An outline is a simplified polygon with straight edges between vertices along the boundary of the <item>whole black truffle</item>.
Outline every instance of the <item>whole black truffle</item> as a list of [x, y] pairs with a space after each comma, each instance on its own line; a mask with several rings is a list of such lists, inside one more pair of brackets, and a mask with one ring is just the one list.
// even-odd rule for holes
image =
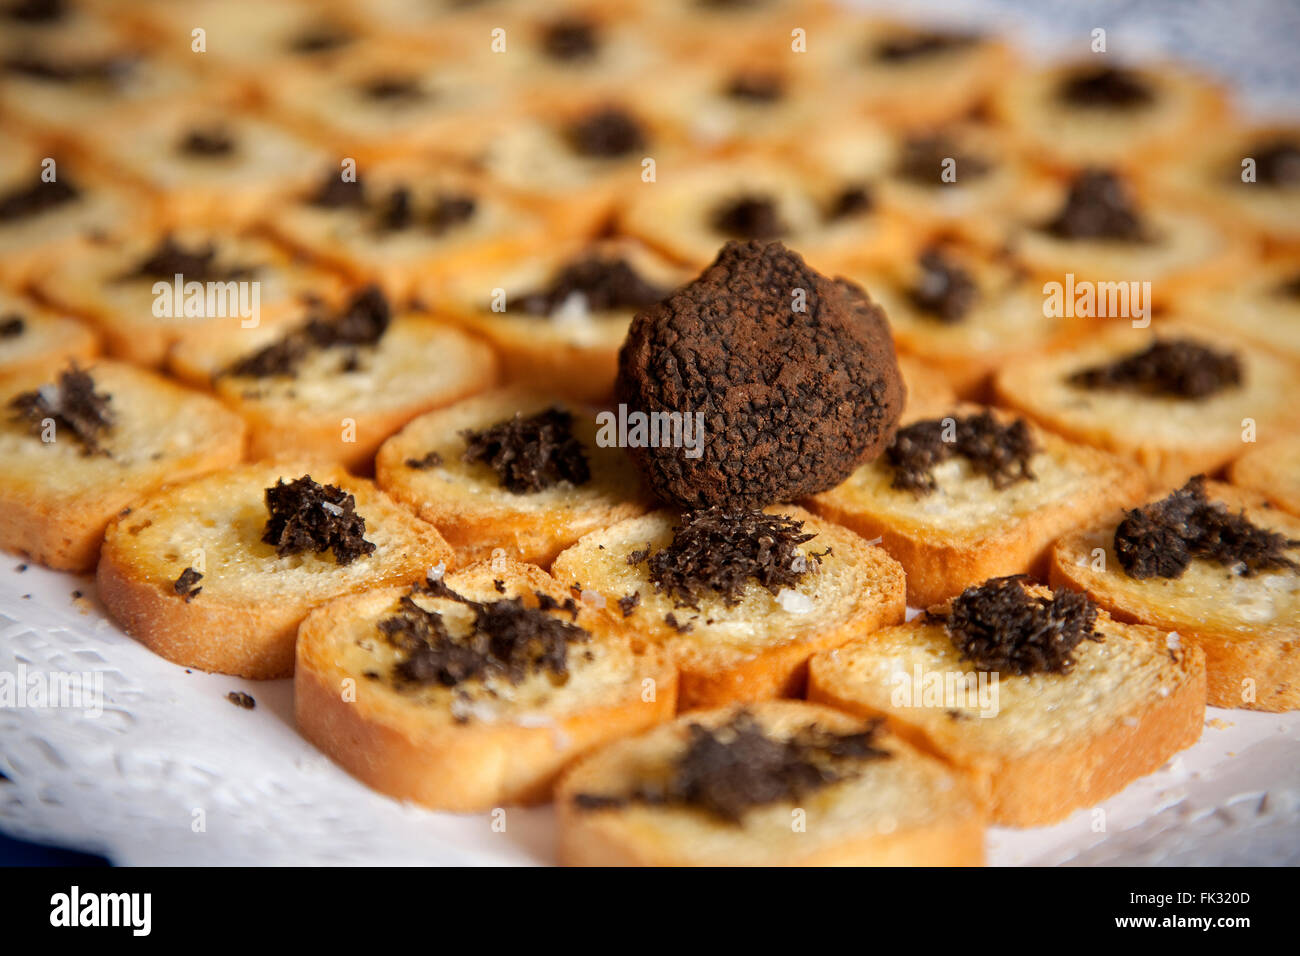
[[730, 242], [701, 276], [635, 317], [620, 353], [616, 395], [632, 413], [701, 415], [703, 434], [693, 447], [632, 447], [628, 449], [653, 490], [667, 502], [688, 508], [722, 505], [732, 508], [757, 507], [814, 494], [838, 485], [858, 465], [879, 455], [893, 437], [906, 395], [885, 315], [860, 288], [846, 280], [825, 278], [779, 242]]

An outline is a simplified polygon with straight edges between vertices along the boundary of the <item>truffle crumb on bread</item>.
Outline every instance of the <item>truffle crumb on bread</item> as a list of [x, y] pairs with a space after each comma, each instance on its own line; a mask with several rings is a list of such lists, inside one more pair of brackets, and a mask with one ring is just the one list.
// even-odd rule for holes
[[[1287, 566], [1240, 574], [1242, 568], [1196, 557], [1176, 576], [1133, 577], [1126, 571], [1116, 552], [1116, 530], [1125, 515], [1114, 515], [1099, 523], [1063, 537], [1052, 550], [1051, 582], [1084, 591], [1115, 617], [1178, 632], [1183, 641], [1203, 647], [1207, 659], [1209, 704], [1216, 706], [1278, 712], [1300, 707], [1300, 572]], [[1211, 481], [1203, 486], [1210, 505], [1221, 505], [1226, 515], [1242, 515], [1257, 528], [1278, 534], [1292, 543], [1279, 549], [1285, 559], [1300, 563], [1300, 518], [1272, 507], [1262, 495]], [[1175, 543], [1156, 537], [1151, 547], [1167, 559]]]
[[827, 865], [886, 866], [969, 866], [983, 863], [986, 808], [978, 781], [918, 751], [880, 727], [835, 710], [798, 701], [770, 701], [745, 707], [697, 712], [599, 750], [567, 772], [557, 792], [560, 861], [565, 864], [595, 866], [798, 866]]
[[[905, 578], [899, 563], [855, 534], [794, 506], [772, 506], [761, 511], [709, 517], [719, 537], [732, 528], [743, 537], [755, 513], [802, 524], [794, 537], [813, 536], [791, 546], [790, 566], [805, 569], [797, 573], [762, 562], [768, 556], [762, 546], [750, 550], [750, 540], [740, 540], [735, 547], [720, 545], [716, 553], [679, 553], [674, 559], [687, 571], [672, 578], [695, 594], [660, 589], [652, 578], [651, 566], [660, 551], [670, 557], [682, 515], [663, 509], [587, 535], [557, 557], [551, 571], [560, 581], [601, 595], [612, 613], [625, 615], [638, 634], [665, 647], [681, 670], [680, 706], [683, 710], [802, 694], [808, 657], [868, 631], [902, 621], [905, 610]], [[690, 567], [706, 569], [717, 578], [726, 576], [728, 566], [745, 570], [744, 559], [759, 555], [753, 571], [776, 578], [770, 590], [752, 576], [734, 579], [735, 591], [728, 596], [690, 578]]]
[[[1050, 546], [1060, 535], [1121, 507], [1136, 502], [1148, 488], [1148, 478], [1138, 466], [1102, 451], [1071, 442], [1026, 422], [1023, 426], [1034, 449], [1024, 458], [1029, 476], [1014, 480], [982, 473], [958, 454], [929, 468], [934, 488], [915, 490], [898, 485], [898, 467], [892, 463], [892, 450], [911, 433], [907, 426], [898, 433], [890, 452], [859, 468], [838, 487], [811, 498], [809, 509], [870, 539], [879, 538], [884, 549], [901, 563], [906, 573], [909, 604], [922, 607], [934, 604], [990, 577], [1020, 573], [1045, 573]], [[983, 412], [978, 406], [953, 406], [946, 412], [929, 416], [918, 428], [967, 421]], [[988, 410], [1000, 428], [1014, 427], [1018, 416]]]
[[[256, 679], [284, 677], [292, 673], [295, 636], [298, 624], [312, 608], [348, 592], [420, 580], [431, 566], [453, 562], [453, 552], [434, 527], [414, 517], [365, 480], [352, 477], [336, 466], [298, 463], [239, 466], [167, 488], [140, 501], [110, 525], [98, 570], [99, 595], [112, 619], [159, 655], [185, 666]], [[306, 477], [340, 490], [339, 501], [313, 502], [321, 514], [358, 515], [365, 522], [359, 537], [374, 548], [359, 543], [357, 555], [341, 554], [337, 543], [323, 551], [291, 548], [293, 535], [268, 544], [268, 489]], [[301, 537], [303, 525], [289, 530]]]
[[[547, 567], [558, 553], [585, 534], [644, 512], [649, 506], [634, 468], [622, 448], [600, 446], [595, 412], [522, 389], [507, 389], [482, 394], [420, 416], [383, 444], [376, 459], [376, 482], [390, 495], [438, 527], [465, 563], [488, 558], [499, 548], [509, 557]], [[486, 454], [466, 462], [472, 434], [537, 420], [537, 416], [558, 418], [512, 437], [502, 436], [499, 447], [481, 448]], [[526, 460], [528, 473], [511, 471], [513, 461]], [[511, 488], [512, 478], [527, 478], [527, 487]], [[580, 474], [569, 474], [565, 468], [576, 468]]]
[[[809, 699], [865, 717], [883, 717], [899, 736], [957, 766], [987, 778], [995, 823], [1031, 827], [1058, 821], [1077, 808], [1091, 806], [1119, 791], [1134, 779], [1157, 769], [1176, 752], [1194, 743], [1201, 735], [1205, 704], [1205, 657], [1196, 645], [1181, 645], [1163, 629], [1122, 624], [1099, 611], [1093, 625], [1101, 640], [1083, 640], [1073, 651], [1073, 667], [1065, 672], [1001, 673], [962, 655], [942, 622], [923, 616], [905, 625], [887, 628], [816, 656], [810, 664]], [[1026, 593], [1049, 600], [1048, 588], [1026, 584]]]
[[242, 421], [218, 403], [130, 365], [104, 360], [81, 370], [71, 365], [52, 375], [47, 369], [17, 373], [0, 381], [0, 546], [58, 570], [85, 571], [94, 567], [105, 530], [111, 519], [137, 498], [166, 483], [181, 480], [236, 463], [243, 453], [245, 428]]
[[677, 675], [658, 650], [639, 647], [620, 623], [578, 601], [546, 573], [533, 566], [503, 559], [475, 565], [436, 581], [437, 588], [382, 588], [337, 600], [314, 611], [303, 623], [298, 634], [294, 700], [296, 722], [305, 737], [368, 785], [388, 795], [436, 809], [469, 812], [548, 800], [557, 774], [577, 756], [609, 740], [638, 732], [673, 716]]

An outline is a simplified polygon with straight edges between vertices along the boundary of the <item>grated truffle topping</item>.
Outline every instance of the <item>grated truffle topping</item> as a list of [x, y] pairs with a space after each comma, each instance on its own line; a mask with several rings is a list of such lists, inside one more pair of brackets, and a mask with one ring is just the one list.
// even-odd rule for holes
[[586, 61], [596, 58], [599, 48], [599, 40], [596, 24], [586, 17], [571, 15], [565, 15], [545, 25], [542, 32], [541, 47], [544, 53], [552, 59], [567, 63]]
[[1136, 579], [1179, 578], [1197, 557], [1230, 568], [1239, 576], [1252, 576], [1262, 571], [1288, 569], [1296, 572], [1300, 567], [1284, 553], [1286, 549], [1300, 546], [1300, 541], [1288, 539], [1285, 535], [1256, 526], [1242, 513], [1232, 513], [1224, 503], [1207, 499], [1205, 475], [1196, 475], [1180, 489], [1161, 500], [1127, 512], [1115, 531], [1113, 543], [1116, 556], [1127, 575]]
[[963, 151], [955, 140], [943, 133], [922, 133], [909, 136], [903, 142], [897, 168], [898, 175], [920, 185], [945, 185], [941, 175], [947, 160], [954, 160], [960, 179], [973, 179], [985, 176], [992, 170], [992, 164], [982, 157]]
[[355, 496], [334, 485], [320, 485], [308, 475], [287, 483], [282, 479], [264, 492], [268, 518], [261, 541], [275, 547], [279, 557], [307, 553], [322, 553], [332, 550], [336, 564], [346, 565], [375, 551], [377, 546], [364, 538], [366, 527], [365, 518], [355, 511]]
[[781, 218], [775, 202], [772, 198], [758, 195], [745, 194], [727, 200], [718, 206], [712, 217], [712, 226], [718, 232], [737, 239], [754, 240], [774, 239], [786, 233], [788, 228]]
[[579, 487], [591, 479], [590, 465], [582, 443], [573, 434], [573, 417], [570, 411], [553, 407], [528, 417], [519, 414], [482, 430], [467, 430], [461, 433], [467, 444], [462, 457], [466, 463], [484, 463], [497, 474], [502, 487], [514, 494], [537, 492], [566, 482]]
[[217, 251], [215, 243], [209, 242], [200, 246], [186, 247], [169, 234], [163, 237], [155, 248], [146, 255], [135, 268], [119, 277], [120, 281], [139, 279], [170, 279], [179, 274], [189, 281], [206, 282], [223, 282], [239, 280], [252, 275], [257, 271], [254, 267], [241, 265], [220, 266], [217, 261]]
[[14, 221], [32, 217], [77, 200], [81, 194], [80, 189], [65, 177], [51, 182], [43, 181], [39, 176], [27, 185], [15, 187], [0, 195], [0, 221]]
[[913, 305], [924, 314], [946, 324], [957, 324], [965, 318], [979, 299], [979, 288], [971, 274], [937, 248], [931, 248], [924, 251], [918, 259], [920, 274], [916, 282], [908, 291], [908, 296]]
[[1058, 90], [1058, 98], [1071, 106], [1090, 109], [1096, 108], [1128, 110], [1147, 105], [1154, 100], [1154, 93], [1140, 75], [1130, 70], [1108, 66], [1078, 70], [1063, 78]]
[[877, 61], [893, 64], [902, 64], [939, 55], [969, 49], [980, 40], [975, 34], [945, 31], [916, 31], [901, 34], [881, 41], [874, 46], [872, 54]]
[[1073, 653], [1083, 640], [1102, 641], [1104, 636], [1094, 630], [1098, 608], [1087, 595], [1065, 589], [1056, 589], [1050, 598], [1028, 593], [1023, 575], [991, 579], [983, 584], [967, 588], [954, 600], [946, 616], [931, 611], [931, 616], [943, 619], [948, 635], [964, 661], [969, 659], [978, 669], [1021, 675], [1037, 673], [1067, 674], [1075, 665]]
[[178, 150], [185, 155], [203, 158], [225, 157], [230, 155], [235, 151], [236, 143], [231, 133], [223, 127], [214, 126], [205, 128], [193, 128], [184, 135], [177, 146]]
[[57, 383], [44, 385], [35, 390], [18, 394], [9, 403], [15, 421], [25, 421], [32, 435], [41, 436], [47, 418], [55, 423], [56, 434], [67, 433], [81, 443], [83, 455], [109, 455], [100, 443], [102, 436], [114, 426], [114, 416], [110, 407], [111, 394], [95, 392], [95, 383], [89, 372], [81, 369], [74, 363], [61, 373]]
[[922, 420], [899, 429], [885, 456], [894, 473], [891, 487], [910, 491], [921, 497], [937, 489], [933, 468], [957, 455], [966, 459], [975, 473], [987, 477], [998, 490], [1020, 481], [1036, 480], [1029, 463], [1040, 449], [1026, 421], [1020, 418], [1003, 425], [989, 410], [971, 416]]
[[640, 310], [656, 303], [669, 294], [670, 290], [659, 286], [642, 277], [626, 259], [620, 256], [590, 255], [568, 264], [556, 272], [545, 287], [518, 297], [516, 308], [524, 314], [536, 316], [552, 316], [575, 295], [580, 295], [587, 309], [592, 312], [616, 310]]
[[605, 106], [572, 122], [566, 132], [568, 142], [575, 152], [584, 157], [609, 159], [621, 157], [643, 149], [648, 145], [648, 138], [640, 122], [626, 110], [616, 106]]
[[1180, 338], [1170, 340], [1158, 339], [1148, 347], [1106, 364], [1088, 367], [1075, 372], [1068, 379], [1069, 384], [1086, 389], [1124, 389], [1152, 396], [1166, 396], [1190, 399], [1205, 399], [1229, 388], [1241, 385], [1244, 375], [1240, 360], [1235, 353], [1219, 351], [1191, 339]]
[[740, 824], [746, 813], [754, 807], [798, 800], [815, 791], [859, 776], [867, 762], [891, 757], [891, 752], [876, 745], [880, 721], [871, 721], [864, 730], [845, 734], [834, 733], [812, 723], [784, 740], [770, 735], [748, 711], [740, 711], [724, 725], [711, 729], [697, 723], [689, 724], [687, 746], [674, 758], [668, 776], [660, 782], [642, 781], [628, 794], [608, 795], [581, 793], [574, 796], [577, 808], [588, 811], [606, 809], [631, 803], [695, 807], [732, 824]]
[[1131, 242], [1145, 242], [1150, 238], [1131, 190], [1121, 178], [1112, 171], [1093, 169], [1083, 171], [1072, 182], [1061, 210], [1044, 226], [1047, 232], [1059, 238], [1071, 240], [1109, 240]]

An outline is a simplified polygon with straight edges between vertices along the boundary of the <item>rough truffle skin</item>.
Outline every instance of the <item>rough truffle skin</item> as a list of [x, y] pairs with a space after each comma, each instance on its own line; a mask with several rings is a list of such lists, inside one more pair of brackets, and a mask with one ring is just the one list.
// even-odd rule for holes
[[[808, 496], [838, 485], [860, 464], [879, 455], [892, 439], [906, 396], [885, 315], [856, 284], [820, 275], [780, 242], [729, 242], [701, 276], [635, 317], [620, 353], [616, 395], [629, 411], [704, 413], [703, 454], [688, 459], [683, 448], [629, 448], [651, 488], [664, 500], [683, 508], [707, 507], [754, 508]], [[796, 289], [803, 290], [804, 311], [794, 310]]]

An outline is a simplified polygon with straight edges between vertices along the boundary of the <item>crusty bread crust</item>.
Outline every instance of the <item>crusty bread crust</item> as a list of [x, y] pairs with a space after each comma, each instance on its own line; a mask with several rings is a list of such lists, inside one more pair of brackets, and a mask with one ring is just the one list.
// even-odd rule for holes
[[[1173, 754], [1197, 742], [1202, 732], [1205, 707], [1206, 667], [1204, 654], [1193, 645], [1179, 651], [1174, 677], [1163, 684], [1159, 694], [1129, 696], [1122, 686], [1093, 706], [1110, 708], [1099, 732], [1024, 751], [1010, 748], [971, 747], [956, 728], [939, 737], [911, 717], [909, 709], [883, 706], [879, 687], [864, 693], [836, 652], [818, 655], [811, 661], [808, 699], [864, 718], [884, 717], [893, 731], [915, 746], [967, 770], [984, 780], [989, 796], [993, 823], [1019, 827], [1038, 826], [1057, 822], [1081, 807], [1093, 806], [1164, 764]], [[1165, 633], [1152, 628], [1129, 626], [1124, 635], [1108, 634], [1107, 640], [1123, 640], [1131, 636], [1164, 643]], [[841, 649], [840, 656], [860, 647], [870, 649], [872, 638], [890, 636], [883, 632]], [[917, 620], [901, 628], [917, 633], [927, 625]], [[1086, 681], [1084, 668], [1062, 680]]]
[[[981, 527], [962, 527], [957, 519], [938, 515], [927, 519], [905, 520], [884, 510], [875, 511], [869, 494], [855, 495], [852, 476], [842, 486], [809, 499], [809, 508], [829, 520], [849, 528], [868, 540], [879, 538], [882, 548], [902, 564], [906, 572], [908, 603], [922, 608], [956, 595], [969, 586], [997, 576], [1026, 573], [1044, 577], [1052, 544], [1061, 534], [1139, 500], [1149, 488], [1148, 478], [1140, 468], [1096, 449], [1073, 445], [1053, 434], [1038, 429], [1037, 438], [1047, 454], [1087, 467], [1094, 474], [1088, 488], [1065, 500], [1045, 503], [1019, 521], [1008, 515], [991, 533]], [[1000, 493], [989, 484], [988, 494], [994, 498]], [[968, 412], [974, 409], [959, 407], [952, 414]], [[882, 468], [882, 464], [867, 464], [863, 469]], [[979, 475], [967, 481], [988, 481]]]
[[[137, 426], [158, 429], [154, 437], [161, 439], [165, 428], [185, 451], [163, 455], [156, 461], [133, 461], [126, 470], [87, 487], [75, 478], [79, 468], [101, 468], [104, 458], [44, 459], [44, 450], [26, 446], [0, 459], [0, 547], [27, 555], [31, 559], [52, 569], [82, 572], [94, 569], [108, 523], [139, 497], [169, 482], [190, 478], [236, 463], [243, 453], [245, 429], [242, 421], [208, 397], [194, 394], [145, 371], [111, 361], [101, 361], [90, 369], [101, 391], [118, 392], [117, 407], [128, 397], [122, 390], [130, 389], [133, 401], [152, 404], [156, 411], [166, 410], [169, 422], [138, 423], [120, 420], [116, 428], [125, 431]], [[5, 377], [0, 383], [0, 407], [17, 393], [40, 387], [54, 378], [46, 368]], [[5, 427], [21, 429], [22, 425], [13, 423]]]
[[[807, 546], [815, 550], [833, 548], [826, 561], [853, 569], [858, 589], [851, 593], [837, 593], [832, 599], [836, 613], [818, 627], [805, 620], [787, 634], [771, 635], [760, 642], [740, 646], [709, 638], [710, 624], [702, 618], [689, 633], [680, 633], [664, 621], [665, 610], [673, 610], [672, 600], [656, 594], [649, 581], [636, 580], [642, 603], [627, 620], [644, 637], [667, 647], [681, 670], [679, 704], [681, 711], [718, 707], [731, 703], [801, 696], [805, 687], [808, 659], [818, 651], [837, 646], [857, 635], [902, 621], [906, 611], [904, 573], [897, 562], [850, 531], [794, 506], [782, 505], [764, 510], [806, 522], [806, 529], [816, 529], [819, 535]], [[623, 595], [613, 577], [620, 564], [626, 567], [626, 554], [617, 550], [624, 534], [641, 534], [639, 521], [649, 527], [665, 520], [663, 511], [643, 518], [634, 518], [586, 536], [556, 559], [551, 572], [560, 580], [602, 593], [611, 607]], [[726, 610], [718, 603], [709, 613], [725, 620]], [[814, 618], [829, 612], [825, 606], [809, 612]], [[638, 538], [632, 545], [639, 548], [646, 543]]]
[[[1241, 601], [1224, 585], [1217, 592], [1198, 595], [1193, 602], [1175, 595], [1153, 593], [1153, 588], [1167, 589], [1158, 582], [1134, 581], [1123, 572], [1113, 554], [1113, 532], [1121, 516], [1116, 514], [1097, 526], [1065, 536], [1053, 547], [1050, 569], [1051, 584], [1084, 591], [1118, 620], [1147, 624], [1173, 631], [1204, 649], [1207, 661], [1209, 705], [1275, 712], [1300, 709], [1300, 619], [1279, 617], [1267, 622], [1245, 619], [1233, 613]], [[1251, 521], [1300, 540], [1300, 518], [1270, 508], [1263, 496], [1214, 482], [1207, 484], [1209, 498], [1226, 502], [1234, 510], [1244, 509]], [[1093, 552], [1100, 546], [1105, 551], [1105, 570], [1094, 569]], [[1253, 689], [1254, 701], [1242, 696], [1247, 688]], [[1290, 557], [1298, 558], [1297, 549], [1290, 550]], [[1223, 581], [1232, 575], [1225, 569]]]
[[[160, 555], [139, 553], [133, 542], [136, 529], [173, 520], [172, 502], [196, 485], [192, 482], [173, 485], [147, 498], [109, 525], [97, 571], [98, 594], [110, 616], [126, 631], [161, 656], [184, 666], [253, 679], [288, 677], [293, 671], [294, 643], [299, 623], [323, 599], [279, 588], [254, 601], [244, 593], [221, 594], [210, 575], [198, 582], [204, 590], [188, 602], [171, 586], [186, 560], [170, 561], [164, 574]], [[232, 483], [248, 475], [262, 476], [258, 487], [273, 484], [276, 474], [291, 478], [310, 473], [318, 482], [338, 485], [356, 496], [358, 511], [368, 517], [368, 538], [373, 538], [376, 526], [382, 521], [404, 538], [405, 550], [372, 570], [368, 577], [340, 583], [324, 600], [357, 588], [420, 580], [430, 566], [454, 561], [453, 552], [434, 527], [412, 517], [367, 482], [351, 477], [337, 467], [300, 465], [292, 467], [243, 466], [199, 479], [214, 504], [228, 494], [242, 494]]]
[[1273, 504], [1295, 515], [1300, 515], [1300, 438], [1293, 437], [1266, 444], [1248, 452], [1232, 464], [1228, 473], [1232, 484], [1265, 497]]
[[[909, 794], [913, 801], [926, 804], [926, 811], [905, 825], [877, 826], [867, 791], [850, 792], [835, 799], [863, 803], [856, 827], [835, 827], [833, 835], [819, 836], [827, 809], [823, 801], [811, 797], [804, 803], [808, 830], [793, 841], [779, 840], [754, 823], [734, 825], [708, 819], [702, 811], [644, 808], [578, 809], [574, 797], [583, 792], [618, 792], [630, 785], [617, 761], [627, 754], [630, 764], [643, 760], [653, 769], [672, 748], [671, 738], [691, 722], [718, 723], [732, 715], [732, 709], [695, 712], [634, 739], [617, 741], [576, 764], [566, 773], [556, 793], [560, 862], [572, 866], [706, 866], [751, 865], [774, 866], [977, 866], [983, 864], [986, 809], [979, 779], [958, 769], [948, 768], [893, 736], [882, 739], [894, 755], [889, 760], [915, 762], [925, 787]], [[838, 732], [851, 732], [863, 725], [843, 713], [797, 701], [769, 701], [746, 708], [760, 720], [812, 722]], [[688, 812], [697, 819], [679, 819]], [[736, 852], [743, 840], [743, 858]]]
[[[555, 780], [563, 768], [580, 755], [605, 742], [634, 733], [673, 717], [676, 704], [676, 672], [669, 662], [652, 651], [641, 656], [637, 676], [613, 699], [569, 713], [536, 712], [537, 723], [476, 720], [458, 725], [445, 714], [431, 714], [417, 702], [399, 704], [367, 694], [362, 675], [345, 670], [330, 649], [331, 632], [366, 599], [405, 594], [404, 588], [343, 598], [317, 609], [303, 622], [298, 639], [294, 689], [295, 721], [305, 737], [363, 783], [394, 798], [452, 812], [478, 812], [505, 805], [532, 804], [549, 800]], [[453, 590], [503, 579], [511, 592], [543, 591], [561, 600], [568, 593], [540, 569], [508, 560], [477, 564], [446, 579]], [[592, 630], [597, 640], [627, 641], [629, 637], [614, 621], [594, 611], [582, 609], [577, 623]], [[642, 681], [654, 680], [654, 700], [643, 700]], [[344, 700], [344, 680], [354, 681], [355, 699]]]

